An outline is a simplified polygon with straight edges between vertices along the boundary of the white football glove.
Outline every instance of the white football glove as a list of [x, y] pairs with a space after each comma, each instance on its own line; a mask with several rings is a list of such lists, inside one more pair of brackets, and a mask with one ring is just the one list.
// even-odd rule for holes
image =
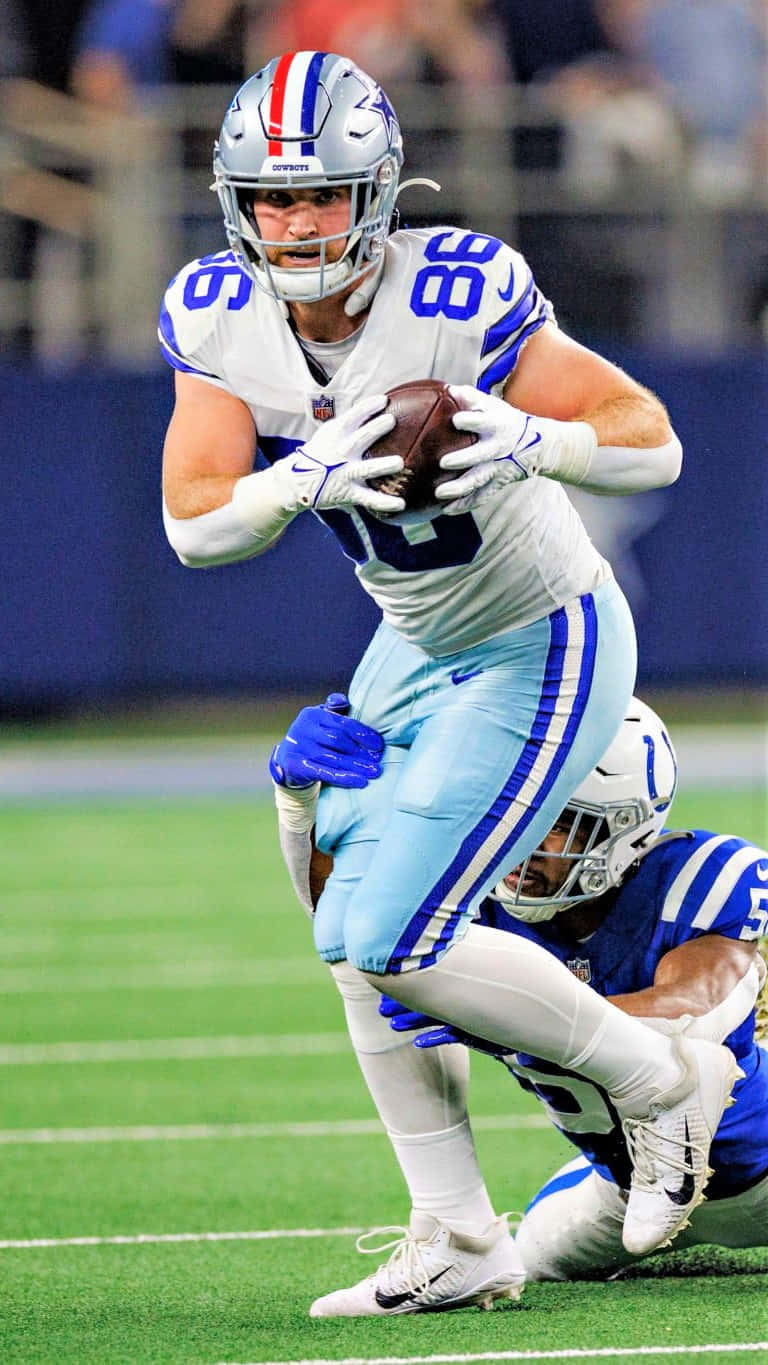
[[309, 508], [321, 510], [361, 506], [377, 513], [395, 513], [405, 510], [405, 500], [367, 487], [368, 479], [400, 472], [403, 467], [402, 457], [395, 455], [363, 459], [364, 452], [395, 425], [395, 418], [390, 412], [381, 412], [387, 401], [385, 394], [362, 398], [342, 415], [324, 423], [308, 441], [272, 466], [287, 512]]
[[437, 500], [451, 504], [444, 509], [446, 514], [454, 515], [479, 505], [505, 484], [522, 481], [538, 473], [557, 438], [551, 429], [562, 425], [551, 420], [536, 418], [500, 398], [488, 395], [469, 385], [452, 385], [449, 390], [454, 397], [472, 406], [453, 415], [453, 425], [459, 430], [477, 433], [477, 441], [464, 449], [445, 453], [439, 461], [443, 470], [468, 471], [436, 488]]

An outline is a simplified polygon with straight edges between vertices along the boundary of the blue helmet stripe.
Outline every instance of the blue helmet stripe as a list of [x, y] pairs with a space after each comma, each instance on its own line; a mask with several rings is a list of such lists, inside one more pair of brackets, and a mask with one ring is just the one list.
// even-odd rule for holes
[[[302, 97], [301, 116], [301, 121], [300, 125], [302, 133], [315, 134], [315, 111], [320, 73], [327, 54], [323, 52], [315, 52], [309, 64]], [[301, 153], [305, 156], [310, 156], [314, 154], [314, 140], [301, 142]]]

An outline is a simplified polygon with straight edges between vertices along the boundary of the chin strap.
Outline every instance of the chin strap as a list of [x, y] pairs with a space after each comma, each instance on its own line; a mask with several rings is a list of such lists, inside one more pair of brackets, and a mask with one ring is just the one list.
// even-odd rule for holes
[[346, 300], [344, 306], [344, 312], [349, 318], [354, 317], [367, 309], [380, 284], [384, 263], [383, 253], [379, 260], [368, 275], [363, 278], [358, 287]]

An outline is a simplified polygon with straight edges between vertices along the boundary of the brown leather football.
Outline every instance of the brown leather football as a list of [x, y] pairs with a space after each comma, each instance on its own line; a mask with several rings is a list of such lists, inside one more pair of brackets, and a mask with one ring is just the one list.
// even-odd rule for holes
[[404, 468], [400, 473], [369, 480], [369, 486], [403, 498], [408, 512], [433, 511], [440, 506], [435, 500], [435, 489], [439, 484], [460, 476], [461, 471], [442, 470], [438, 462], [444, 453], [471, 445], [478, 438], [472, 433], [457, 431], [450, 418], [465, 405], [456, 401], [443, 381], [424, 379], [402, 384], [389, 391], [386, 411], [392, 411], [396, 420], [394, 428], [369, 447], [366, 458], [396, 454], [404, 459]]

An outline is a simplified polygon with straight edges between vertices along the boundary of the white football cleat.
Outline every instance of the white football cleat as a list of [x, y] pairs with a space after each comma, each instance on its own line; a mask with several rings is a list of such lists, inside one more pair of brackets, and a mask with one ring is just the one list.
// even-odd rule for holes
[[[443, 1311], [474, 1305], [490, 1310], [495, 1300], [520, 1298], [525, 1278], [521, 1260], [509, 1231], [506, 1214], [495, 1220], [481, 1236], [471, 1236], [452, 1230], [429, 1214], [414, 1209], [409, 1228], [397, 1227], [377, 1229], [358, 1239], [358, 1249], [367, 1255], [394, 1248], [388, 1260], [370, 1276], [349, 1288], [338, 1290], [317, 1299], [310, 1308], [310, 1317], [390, 1315], [430, 1311]], [[364, 1244], [369, 1236], [397, 1233], [397, 1239], [369, 1248]]]
[[686, 1074], [676, 1087], [656, 1098], [643, 1118], [625, 1117], [622, 1124], [634, 1170], [622, 1232], [623, 1245], [632, 1255], [642, 1255], [669, 1243], [687, 1223], [690, 1212], [702, 1201], [710, 1170], [708, 1163], [709, 1148], [736, 1081], [743, 1075], [729, 1049], [704, 1039], [678, 1039], [678, 1046]]

